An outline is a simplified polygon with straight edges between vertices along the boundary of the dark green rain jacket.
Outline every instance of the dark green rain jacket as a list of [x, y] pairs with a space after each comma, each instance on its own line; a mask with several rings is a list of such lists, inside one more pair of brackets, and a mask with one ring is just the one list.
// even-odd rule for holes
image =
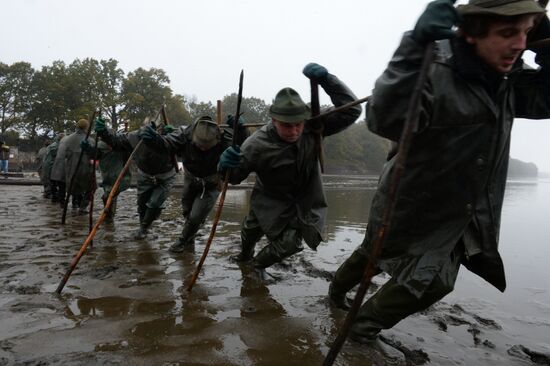
[[[99, 167], [101, 172], [102, 180], [101, 185], [104, 191], [103, 195], [104, 199], [108, 196], [121, 171], [124, 166], [129, 155], [129, 153], [114, 150], [104, 142], [100, 141], [98, 144], [97, 158], [99, 161]], [[121, 181], [118, 191], [119, 193], [129, 188], [131, 181], [131, 176], [130, 169], [128, 169]]]
[[[197, 123], [195, 122], [188, 126], [182, 126], [175, 131], [169, 134], [161, 136], [163, 144], [153, 147], [161, 151], [165, 151], [169, 153], [176, 153], [180, 157], [184, 167], [186, 177], [190, 178], [203, 180], [205, 184], [211, 187], [217, 187], [220, 179], [217, 167], [221, 153], [232, 144], [233, 130], [228, 128], [222, 130], [220, 142], [215, 145], [210, 149], [203, 151], [196, 147], [192, 141], [193, 126]], [[244, 128], [238, 133], [236, 144], [239, 145], [248, 137], [248, 131]]]
[[[256, 181], [251, 196], [250, 205], [263, 231], [270, 240], [274, 239], [297, 217], [304, 240], [314, 250], [322, 239], [322, 232], [326, 216], [327, 206], [322, 185], [321, 175], [315, 147], [315, 137], [307, 124], [300, 139], [293, 144], [281, 140], [271, 122], [253, 134], [242, 144], [243, 157], [241, 167], [231, 170], [230, 183], [238, 184], [252, 172], [256, 172]], [[344, 111], [331, 114], [322, 119], [324, 137], [340, 132], [353, 123], [361, 113], [361, 106], [355, 106]], [[357, 99], [350, 89], [334, 75], [329, 74], [327, 82], [322, 85], [336, 107], [353, 101]]]
[[[133, 157], [139, 170], [146, 175], [152, 176], [156, 176], [163, 179], [168, 179], [176, 174], [170, 155], [165, 152], [159, 152], [143, 143]], [[127, 133], [116, 133], [104, 130], [98, 136], [116, 151], [132, 152], [135, 147], [141, 139], [140, 139], [138, 130]]]
[[52, 168], [56, 157], [60, 141], [56, 140], [50, 144], [46, 149], [46, 153], [43, 160], [42, 167], [42, 175], [45, 180], [50, 181], [51, 177]]
[[[504, 292], [506, 284], [503, 264], [498, 251], [498, 238], [509, 156], [511, 130], [514, 117], [535, 119], [550, 118], [550, 72], [548, 61], [542, 58], [537, 61], [543, 66], [537, 70], [525, 68], [520, 60], [508, 75], [496, 74], [488, 71], [471, 47], [458, 38], [452, 42], [447, 41], [439, 42], [436, 61], [432, 64], [422, 98], [419, 130], [414, 136], [402, 178], [394, 215], [379, 263], [380, 268], [389, 273], [414, 294], [420, 296], [438, 273], [447, 274], [446, 268], [452, 251], [460, 240], [464, 240], [466, 255], [462, 264]], [[367, 109], [367, 124], [372, 132], [398, 142], [407, 114], [407, 106], [418, 76], [424, 49], [411, 38], [409, 34], [405, 34], [389, 65], [377, 82]], [[379, 228], [388, 199], [388, 194], [397, 156], [393, 156], [387, 163], [381, 175], [377, 192], [372, 203], [367, 229], [366, 245], [368, 251]]]

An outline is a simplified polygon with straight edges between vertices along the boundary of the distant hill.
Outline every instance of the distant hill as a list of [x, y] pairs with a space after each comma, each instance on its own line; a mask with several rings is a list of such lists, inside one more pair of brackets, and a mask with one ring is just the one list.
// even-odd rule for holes
[[534, 163], [528, 162], [524, 162], [518, 159], [510, 158], [509, 164], [508, 175], [510, 177], [538, 177], [538, 167]]
[[[386, 159], [390, 146], [389, 140], [380, 137], [370, 132], [366, 126], [364, 121], [359, 121], [342, 132], [332, 136], [327, 137], [324, 141], [325, 173], [330, 174], [379, 174]], [[538, 168], [534, 163], [530, 163], [511, 158], [510, 161], [508, 175], [511, 177], [538, 177]]]
[[327, 137], [324, 141], [325, 173], [332, 174], [378, 174], [381, 170], [386, 158], [390, 146], [389, 141], [378, 136], [369, 131], [363, 120], [354, 124], [342, 132], [332, 136]]

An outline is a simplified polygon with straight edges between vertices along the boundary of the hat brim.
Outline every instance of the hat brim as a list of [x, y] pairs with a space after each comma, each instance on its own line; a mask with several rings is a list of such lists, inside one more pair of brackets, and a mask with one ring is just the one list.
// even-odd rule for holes
[[461, 16], [474, 15], [482, 15], [505, 16], [503, 17], [531, 14], [541, 14], [547, 12], [534, 1], [520, 1], [506, 4], [499, 6], [488, 8], [468, 4], [464, 5], [460, 5], [457, 7], [457, 11]]
[[269, 112], [270, 116], [278, 121], [279, 121], [287, 123], [298, 123], [303, 122], [311, 117], [311, 111], [309, 107], [307, 107], [307, 109], [303, 112], [299, 114], [294, 114], [290, 115], [286, 114], [281, 114], [271, 111]]

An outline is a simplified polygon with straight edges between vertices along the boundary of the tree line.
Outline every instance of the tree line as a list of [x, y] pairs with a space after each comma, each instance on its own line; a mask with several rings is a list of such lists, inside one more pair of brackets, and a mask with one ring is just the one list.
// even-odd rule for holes
[[[141, 67], [127, 73], [119, 67], [118, 61], [114, 59], [105, 60], [88, 59], [76, 59], [68, 64], [62, 61], [55, 61], [36, 70], [27, 62], [16, 62], [10, 65], [0, 62], [0, 137], [25, 150], [37, 150], [44, 140], [60, 132], [73, 130], [75, 121], [81, 118], [88, 118], [95, 111], [100, 110], [103, 117], [108, 118], [116, 131], [127, 123], [130, 130], [138, 128], [146, 117], [156, 116], [161, 105], [165, 105], [169, 122], [177, 126], [188, 124], [201, 115], [216, 115], [216, 106], [211, 102], [198, 101], [196, 97], [188, 97], [173, 92], [167, 72], [159, 68], [145, 69]], [[348, 130], [326, 139], [325, 146], [328, 173], [347, 171], [363, 173], [379, 170], [384, 160], [388, 145], [386, 141], [369, 133], [363, 123], [351, 126]], [[247, 123], [265, 123], [269, 121], [269, 104], [257, 97], [244, 97], [242, 103], [243, 117]], [[237, 94], [232, 92], [222, 98], [223, 114], [227, 115], [236, 110]]]
[[[78, 59], [69, 64], [62, 61], [55, 61], [36, 71], [29, 62], [16, 62], [10, 65], [0, 62], [0, 136], [12, 135], [32, 139], [42, 136], [50, 136], [54, 133], [72, 129], [76, 120], [88, 117], [95, 110], [100, 110], [103, 116], [111, 121], [113, 128], [117, 129], [124, 123], [128, 123], [131, 129], [137, 128], [147, 116], [155, 116], [161, 105], [165, 105], [169, 120], [176, 125], [187, 124], [201, 114], [215, 114], [215, 106], [208, 102], [201, 102], [173, 92], [170, 86], [170, 80], [165, 71], [159, 68], [145, 69], [141, 67], [127, 73], [122, 70], [115, 59], [101, 60], [87, 58], [82, 60]], [[262, 100], [257, 98], [246, 98], [242, 103], [248, 105], [249, 118], [258, 122], [266, 122], [268, 105]], [[236, 102], [236, 94], [224, 96], [224, 109], [229, 111]]]

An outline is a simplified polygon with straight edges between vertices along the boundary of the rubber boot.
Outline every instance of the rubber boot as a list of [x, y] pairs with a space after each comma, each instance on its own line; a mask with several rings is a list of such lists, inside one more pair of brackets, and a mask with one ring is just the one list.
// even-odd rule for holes
[[272, 265], [281, 261], [283, 259], [279, 255], [274, 249], [271, 245], [266, 245], [254, 258], [254, 267], [260, 269], [264, 269]]
[[184, 225], [180, 236], [177, 240], [169, 249], [169, 251], [175, 253], [179, 253], [184, 252], [185, 248], [192, 247], [195, 242], [195, 237], [196, 233], [200, 227], [200, 225], [186, 221]]
[[157, 209], [147, 208], [143, 216], [143, 220], [140, 223], [140, 227], [134, 236], [135, 239], [140, 240], [144, 239], [147, 235], [149, 229], [152, 223], [155, 219], [159, 217], [161, 210], [162, 209]]
[[231, 256], [230, 259], [235, 262], [239, 263], [252, 261], [254, 256], [254, 252], [256, 241], [249, 240], [241, 231], [241, 250], [239, 254]]
[[[105, 218], [105, 223], [110, 224], [114, 223], [114, 217], [116, 212], [117, 198], [118, 197], [114, 197], [111, 203], [109, 210], [107, 210]], [[105, 207], [107, 201], [107, 197], [102, 197], [102, 200]], [[142, 218], [140, 218], [140, 221], [142, 221]]]
[[352, 254], [337, 270], [329, 287], [329, 299], [332, 305], [343, 310], [349, 310], [351, 306], [351, 301], [346, 297], [346, 293], [356, 286], [361, 281], [367, 262], [367, 257], [363, 248], [359, 247]]

